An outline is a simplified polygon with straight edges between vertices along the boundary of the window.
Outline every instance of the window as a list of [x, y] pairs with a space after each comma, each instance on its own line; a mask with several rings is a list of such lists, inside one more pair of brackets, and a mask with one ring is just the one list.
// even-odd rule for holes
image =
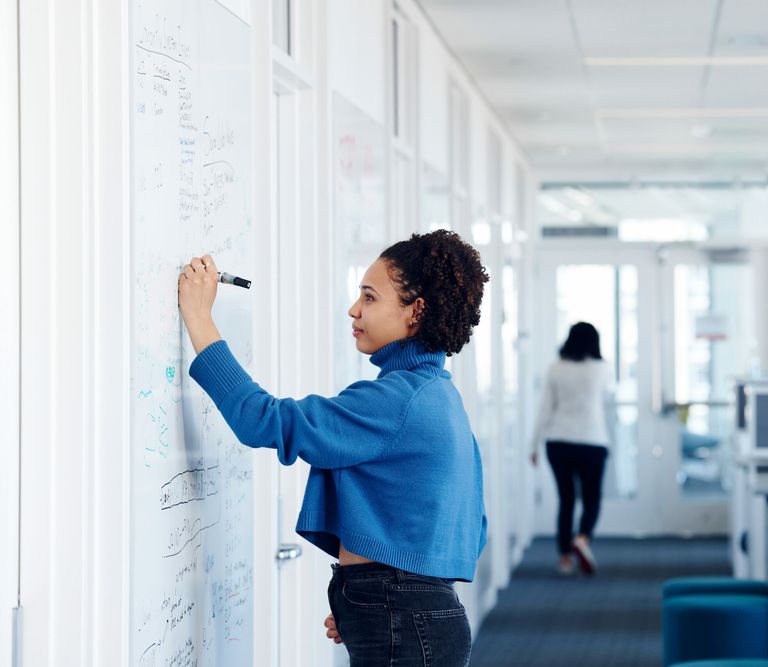
[[332, 144], [334, 171], [333, 212], [334, 250], [334, 360], [335, 382], [339, 389], [359, 379], [375, 377], [375, 369], [365, 356], [356, 351], [347, 310], [359, 296], [359, 286], [364, 272], [386, 246], [390, 237], [386, 214], [386, 130], [384, 126], [351, 103], [339, 93], [335, 93], [333, 99], [333, 127]]
[[732, 296], [749, 293], [753, 279], [751, 268], [745, 264], [680, 264], [674, 267], [674, 328], [675, 400], [679, 422], [680, 468], [676, 475], [681, 494], [688, 497], [723, 493], [727, 488], [728, 439], [735, 418], [732, 393], [733, 378], [742, 374], [749, 365], [754, 326], [749, 309], [744, 307], [745, 301]]
[[556, 279], [557, 293], [557, 320], [558, 342], [564, 341], [571, 325], [579, 321], [591, 322], [599, 331], [602, 356], [613, 365], [616, 379], [615, 414], [613, 420], [615, 451], [607, 463], [605, 497], [632, 497], [636, 495], [638, 483], [637, 461], [638, 453], [637, 427], [638, 415], [638, 390], [637, 371], [638, 349], [638, 268], [632, 265], [566, 265], [558, 267]]

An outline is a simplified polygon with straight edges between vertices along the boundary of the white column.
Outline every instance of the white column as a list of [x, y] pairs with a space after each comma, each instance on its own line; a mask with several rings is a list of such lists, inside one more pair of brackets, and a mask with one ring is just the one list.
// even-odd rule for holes
[[0, 327], [0, 410], [0, 452], [3, 464], [3, 482], [0, 489], [0, 667], [10, 667], [12, 656], [12, 610], [17, 604], [18, 583], [19, 471], [19, 348], [20, 344], [19, 271], [19, 241], [20, 227], [19, 214], [18, 113], [17, 4], [13, 2], [0, 3], [0, 98], [3, 102], [0, 106], [0, 211], [4, 212], [0, 220], [0, 264], [4, 276], [0, 283], [0, 301], [3, 305], [3, 323]]
[[31, 0], [19, 4], [20, 82], [20, 135], [21, 279], [20, 426], [21, 442], [20, 593], [23, 610], [23, 664], [27, 667], [58, 665], [127, 665], [127, 458], [128, 427], [127, 318], [128, 295], [127, 182], [126, 15], [118, 0], [63, 3], [52, 0]]
[[768, 286], [768, 247], [752, 248], [751, 253], [754, 280], [753, 301], [755, 312], [756, 333], [760, 375], [764, 376], [768, 375], [768, 306], [765, 301], [765, 291]]

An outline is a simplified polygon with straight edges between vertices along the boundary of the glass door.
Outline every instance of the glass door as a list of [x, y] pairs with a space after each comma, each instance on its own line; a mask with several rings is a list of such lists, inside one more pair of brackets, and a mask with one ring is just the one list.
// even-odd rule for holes
[[564, 341], [571, 325], [579, 321], [589, 321], [600, 331], [602, 353], [612, 366], [615, 388], [614, 413], [609, 416], [610, 430], [613, 437], [612, 455], [608, 461], [604, 492], [608, 498], [632, 498], [637, 495], [638, 479], [638, 342], [638, 266], [634, 264], [617, 264], [559, 265], [556, 270], [557, 340]]
[[[538, 300], [536, 354], [536, 385], [540, 389], [548, 367], [554, 361], [571, 325], [579, 321], [591, 322], [600, 331], [602, 356], [611, 364], [615, 381], [615, 399], [609, 407], [608, 422], [612, 440], [603, 486], [604, 498], [599, 528], [602, 533], [655, 533], [656, 509], [656, 483], [653, 461], [653, 416], [651, 406], [653, 339], [651, 334], [654, 272], [652, 257], [649, 253], [580, 250], [544, 249], [541, 254], [538, 277], [540, 296]], [[545, 530], [553, 526], [557, 504], [554, 484], [548, 469], [540, 478], [538, 527]]]
[[719, 261], [703, 251], [691, 249], [676, 249], [668, 252], [659, 267], [663, 283], [667, 288], [661, 301], [661, 325], [666, 334], [663, 339], [659, 426], [660, 456], [674, 471], [674, 477], [667, 476], [661, 492], [664, 503], [680, 507], [679, 511], [667, 518], [666, 524], [671, 531], [723, 532], [727, 524], [727, 504], [731, 489], [731, 471], [735, 417], [734, 379], [748, 377], [758, 357], [752, 294], [752, 267], [745, 261]]

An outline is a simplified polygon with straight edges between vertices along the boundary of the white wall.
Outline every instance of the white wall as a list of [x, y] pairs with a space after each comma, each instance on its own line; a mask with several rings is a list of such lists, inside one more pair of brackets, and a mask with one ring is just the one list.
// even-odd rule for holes
[[768, 201], [768, 190], [751, 190], [744, 197], [739, 211], [738, 230], [738, 236], [746, 239], [765, 240], [768, 236], [768, 225], [766, 225], [766, 213]]
[[[420, 139], [421, 156], [423, 160], [447, 175], [449, 167], [448, 162], [448, 148], [447, 139], [449, 131], [447, 114], [448, 102], [448, 79], [445, 68], [446, 54], [441, 42], [432, 31], [426, 21], [419, 21], [420, 53], [420, 66], [419, 79], [420, 83], [419, 98], [421, 104], [420, 123], [421, 134]], [[410, 15], [418, 19], [419, 13], [411, 10]]]
[[370, 116], [381, 123], [385, 122], [385, 109], [386, 91], [383, 83], [385, 79], [387, 47], [385, 41], [387, 30], [385, 23], [385, 5], [379, 0], [364, 2], [353, 0], [327, 0], [327, 72], [329, 89], [339, 92]]

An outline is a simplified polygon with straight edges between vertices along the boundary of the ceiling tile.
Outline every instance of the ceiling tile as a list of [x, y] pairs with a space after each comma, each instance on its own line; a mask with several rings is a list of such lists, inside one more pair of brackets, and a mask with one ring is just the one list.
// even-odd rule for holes
[[584, 56], [601, 57], [640, 56], [697, 56], [706, 55], [716, 13], [717, 0], [572, 0], [574, 19]]
[[589, 74], [593, 102], [596, 107], [682, 107], [697, 106], [701, 83], [704, 72], [704, 67], [590, 67]]
[[711, 67], [708, 75], [705, 92], [703, 96], [703, 105], [707, 107], [719, 107], [768, 108], [768, 66], [756, 66], [752, 67]]

